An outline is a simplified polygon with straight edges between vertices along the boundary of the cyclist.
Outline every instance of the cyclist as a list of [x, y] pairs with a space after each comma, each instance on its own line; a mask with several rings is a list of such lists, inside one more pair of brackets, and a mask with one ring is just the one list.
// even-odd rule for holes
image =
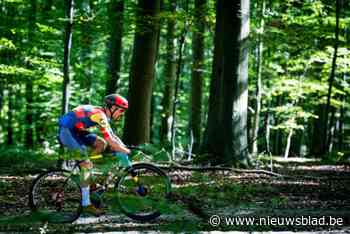
[[[113, 152], [118, 152], [117, 156], [119, 157], [124, 166], [129, 166], [130, 162], [128, 158], [130, 151], [123, 143], [113, 132], [109, 124], [109, 120], [112, 119], [115, 121], [119, 120], [124, 113], [128, 108], [128, 100], [117, 94], [109, 94], [104, 99], [104, 106], [100, 107], [89, 105], [82, 105], [77, 107], [70, 112], [60, 117], [59, 122], [59, 138], [61, 143], [68, 148], [74, 150], [79, 150], [81, 154], [87, 156], [87, 150], [86, 146], [90, 146], [92, 149], [92, 155], [97, 155], [104, 151], [108, 144]], [[90, 182], [89, 184], [90, 171], [94, 165], [88, 159], [79, 164], [83, 172], [80, 184], [82, 192], [82, 200], [83, 212], [98, 216], [104, 213], [103, 211], [93, 206], [90, 200]], [[88, 131], [91, 127], [98, 127], [104, 138]]]

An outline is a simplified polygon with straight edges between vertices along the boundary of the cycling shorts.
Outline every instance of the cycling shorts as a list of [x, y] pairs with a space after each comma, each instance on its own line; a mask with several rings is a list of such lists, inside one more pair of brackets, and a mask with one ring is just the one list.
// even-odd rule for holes
[[59, 132], [59, 139], [62, 144], [68, 148], [74, 150], [80, 150], [80, 152], [84, 154], [87, 153], [86, 148], [86, 146], [93, 146], [96, 140], [97, 136], [96, 134], [91, 133], [87, 131], [73, 129], [64, 127], [60, 127]]

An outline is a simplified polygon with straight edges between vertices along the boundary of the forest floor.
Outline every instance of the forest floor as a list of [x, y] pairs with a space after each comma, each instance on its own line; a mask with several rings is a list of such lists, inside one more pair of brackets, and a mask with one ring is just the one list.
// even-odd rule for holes
[[[350, 165], [326, 165], [316, 162], [292, 160], [275, 161], [274, 171], [289, 177], [278, 177], [261, 173], [224, 171], [197, 172], [176, 170], [168, 171], [173, 183], [175, 198], [172, 205], [178, 207], [169, 209], [169, 212], [152, 222], [143, 223], [134, 221], [121, 214], [108, 214], [98, 218], [90, 217], [81, 217], [72, 224], [48, 224], [30, 221], [31, 214], [28, 205], [28, 195], [30, 185], [36, 174], [14, 175], [4, 167], [0, 167], [0, 232], [8, 233], [12, 232], [31, 233], [90, 233], [116, 231], [145, 231], [150, 230], [157, 231], [205, 231], [218, 230], [227, 231], [231, 230], [242, 231], [312, 231], [320, 233], [331, 230], [335, 233], [350, 233]], [[221, 223], [214, 227], [209, 222], [209, 218], [213, 215], [219, 215]], [[226, 224], [228, 218], [235, 218], [235, 225]], [[294, 218], [294, 224], [286, 224], [288, 218]], [[242, 217], [251, 217], [247, 220], [242, 221]], [[254, 224], [248, 223], [253, 219]]]

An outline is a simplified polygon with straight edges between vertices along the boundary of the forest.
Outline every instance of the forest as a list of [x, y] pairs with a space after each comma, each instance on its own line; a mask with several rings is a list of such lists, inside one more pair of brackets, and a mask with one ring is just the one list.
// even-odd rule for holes
[[[11, 232], [15, 231], [48, 233], [141, 230], [182, 231], [227, 230], [251, 231], [280, 230], [302, 230], [317, 231], [332, 228], [338, 233], [345, 233], [350, 224], [350, 16], [350, 1], [344, 0], [62, 0], [0, 0], [0, 212], [0, 231]], [[142, 153], [136, 153], [135, 161], [146, 161], [157, 165], [165, 171], [171, 180], [174, 196], [169, 213], [150, 223], [135, 222], [122, 215], [111, 215], [95, 220], [80, 218], [72, 224], [58, 225], [44, 223], [33, 219], [28, 204], [29, 186], [37, 175], [56, 166], [58, 159], [69, 159], [70, 151], [62, 148], [58, 141], [58, 118], [80, 105], [103, 106], [104, 96], [117, 93], [128, 99], [129, 107], [121, 121], [111, 123], [114, 132], [128, 146], [138, 146]], [[208, 218], [215, 214], [224, 217], [333, 217], [342, 221], [342, 225], [237, 225], [213, 225]], [[99, 134], [98, 128], [90, 131]]]

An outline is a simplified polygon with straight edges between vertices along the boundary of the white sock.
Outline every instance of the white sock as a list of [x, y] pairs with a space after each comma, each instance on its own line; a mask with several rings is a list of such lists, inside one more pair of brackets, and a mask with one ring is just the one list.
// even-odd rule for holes
[[82, 192], [82, 206], [85, 207], [90, 205], [91, 204], [90, 197], [90, 188], [88, 185], [87, 187], [83, 187], [81, 188]]

